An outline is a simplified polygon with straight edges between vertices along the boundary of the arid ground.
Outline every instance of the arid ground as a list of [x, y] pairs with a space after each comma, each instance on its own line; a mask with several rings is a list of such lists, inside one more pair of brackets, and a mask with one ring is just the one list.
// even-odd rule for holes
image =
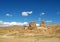
[[0, 42], [60, 42], [60, 27], [55, 26], [51, 27], [53, 26], [49, 27], [45, 27], [47, 28], [43, 27], [36, 27], [39, 29], [33, 29], [31, 30], [26, 28], [28, 27], [21, 27], [17, 26], [13, 26], [11, 27], [4, 27], [0, 28]]
[[40, 37], [36, 36], [38, 37], [25, 37], [15, 38], [11, 37], [7, 38], [9, 37], [5, 38], [0, 38], [0, 42], [60, 42], [60, 38], [58, 37]]

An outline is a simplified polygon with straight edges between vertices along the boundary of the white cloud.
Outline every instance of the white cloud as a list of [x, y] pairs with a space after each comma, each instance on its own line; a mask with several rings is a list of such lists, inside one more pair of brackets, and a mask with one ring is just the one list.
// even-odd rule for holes
[[52, 20], [48, 20], [45, 22], [54, 22]]
[[11, 23], [7, 22], [3, 22], [3, 24], [9, 25]]
[[24, 22], [23, 25], [28, 26], [29, 26], [28, 22]]
[[29, 16], [27, 15], [32, 14], [32, 11], [28, 11], [26, 12], [22, 12], [22, 16]]
[[17, 25], [19, 23], [15, 22], [11, 22], [10, 25]]
[[40, 24], [36, 24], [36, 26], [40, 26]]
[[13, 16], [11, 14], [7, 13], [6, 16]]
[[41, 16], [46, 14], [47, 13], [43, 12], [39, 15]]
[[0, 27], [2, 27], [9, 26], [9, 22], [6, 22], [0, 21]]
[[[0, 27], [4, 27], [11, 26], [17, 25], [18, 26], [29, 26], [29, 23], [27, 22], [5, 22], [1, 21], [0, 23]], [[36, 24], [36, 26], [39, 26], [39, 24]]]
[[22, 22], [24, 23], [20, 22], [5, 22], [1, 21], [0, 23], [0, 27], [11, 26], [17, 25], [21, 26], [25, 26], [23, 25], [28, 26], [29, 25], [28, 22]]
[[23, 25], [28, 26], [28, 22], [22, 22], [24, 23], [20, 22], [10, 22], [10, 25], [16, 25], [25, 26]]

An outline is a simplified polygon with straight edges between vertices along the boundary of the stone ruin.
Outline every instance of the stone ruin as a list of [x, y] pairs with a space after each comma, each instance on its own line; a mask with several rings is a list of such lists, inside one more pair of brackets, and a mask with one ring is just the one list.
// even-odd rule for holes
[[[29, 25], [28, 29], [31, 30], [37, 29], [36, 22], [30, 22]], [[42, 20], [40, 26], [41, 27], [45, 27], [45, 22], [46, 21]]]
[[40, 24], [40, 27], [45, 27], [45, 21], [43, 19]]
[[30, 22], [29, 25], [28, 29], [33, 30], [31, 29], [36, 29], [36, 23], [34, 22]]

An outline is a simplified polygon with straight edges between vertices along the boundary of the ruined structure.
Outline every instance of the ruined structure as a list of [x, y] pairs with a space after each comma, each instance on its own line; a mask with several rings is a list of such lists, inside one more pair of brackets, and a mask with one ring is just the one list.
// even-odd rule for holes
[[36, 29], [36, 23], [34, 22], [30, 22], [28, 29], [33, 30], [31, 29]]
[[45, 20], [42, 20], [40, 24], [40, 27], [45, 27]]
[[[55, 35], [53, 36], [57, 35], [60, 36], [60, 24], [56, 24], [52, 25], [54, 24], [46, 25], [45, 26], [45, 22], [46, 21], [42, 20], [40, 26], [36, 26], [36, 22], [31, 22], [30, 21], [29, 26], [24, 26], [26, 25], [22, 26], [18, 26], [6, 27], [0, 28], [0, 33], [9, 33], [7, 34], [14, 36], [12, 35], [20, 37], [21, 35], [22, 37], [29, 36], [38, 36], [36, 35], [41, 36], [39, 35], [44, 36], [49, 36], [53, 35], [51, 36]], [[46, 26], [47, 26], [47, 27], [46, 28]]]

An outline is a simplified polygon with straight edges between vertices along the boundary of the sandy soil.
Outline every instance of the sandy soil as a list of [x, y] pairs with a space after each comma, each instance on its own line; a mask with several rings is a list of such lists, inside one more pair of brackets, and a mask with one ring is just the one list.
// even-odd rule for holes
[[52, 37], [53, 38], [46, 37], [48, 38], [43, 37], [45, 38], [35, 37], [26, 37], [16, 38], [10, 37], [12, 38], [8, 37], [10, 38], [0, 38], [0, 42], [60, 42], [60, 38]]

